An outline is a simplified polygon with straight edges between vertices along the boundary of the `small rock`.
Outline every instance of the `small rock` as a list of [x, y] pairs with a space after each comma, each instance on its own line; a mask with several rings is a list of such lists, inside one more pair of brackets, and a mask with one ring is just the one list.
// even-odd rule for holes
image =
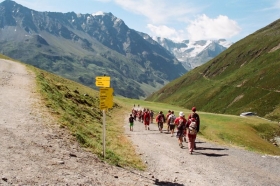
[[118, 178], [118, 176], [114, 176], [114, 178]]
[[78, 156], [72, 153], [68, 154], [71, 156], [69, 157], [76, 157]]
[[2, 180], [6, 182], [9, 180], [5, 177], [2, 177]]
[[56, 163], [60, 164], [64, 164], [66, 162], [62, 161], [59, 161]]

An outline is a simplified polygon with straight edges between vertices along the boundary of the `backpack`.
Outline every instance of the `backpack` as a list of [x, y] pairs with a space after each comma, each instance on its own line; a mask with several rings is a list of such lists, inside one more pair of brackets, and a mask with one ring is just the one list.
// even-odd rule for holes
[[185, 128], [185, 124], [183, 119], [181, 119], [180, 118], [179, 123], [177, 128], [180, 130], [184, 130]]
[[176, 118], [174, 114], [171, 114], [173, 115], [169, 115], [171, 116], [169, 120], [170, 125], [174, 125], [174, 122]]
[[190, 121], [191, 123], [189, 125], [189, 133], [192, 134], [197, 134], [197, 124], [196, 120], [192, 120]]
[[130, 117], [129, 120], [130, 123], [133, 123], [134, 119], [133, 117]]
[[146, 116], [145, 121], [148, 122], [149, 122], [149, 117]]
[[162, 122], [163, 123], [164, 122], [164, 118], [162, 114], [161, 113], [158, 117], [158, 122]]

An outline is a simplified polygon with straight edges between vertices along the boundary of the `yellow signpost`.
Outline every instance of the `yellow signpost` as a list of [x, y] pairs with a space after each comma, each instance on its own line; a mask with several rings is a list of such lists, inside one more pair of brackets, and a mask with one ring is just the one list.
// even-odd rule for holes
[[97, 87], [101, 87], [100, 90], [100, 109], [103, 110], [103, 156], [105, 159], [105, 146], [106, 130], [105, 126], [106, 126], [105, 118], [106, 114], [105, 113], [105, 109], [112, 108], [113, 106], [113, 88], [110, 88], [110, 77], [108, 76], [99, 76], [95, 78], [97, 79], [96, 80], [95, 84]]

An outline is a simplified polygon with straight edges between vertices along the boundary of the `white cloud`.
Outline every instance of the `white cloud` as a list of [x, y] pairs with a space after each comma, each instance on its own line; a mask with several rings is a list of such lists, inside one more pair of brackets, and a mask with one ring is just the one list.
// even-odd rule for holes
[[[238, 34], [242, 30], [235, 21], [230, 19], [226, 16], [221, 15], [214, 19], [209, 18], [205, 15], [198, 16], [195, 20], [191, 20], [193, 16], [199, 12], [206, 7], [201, 6], [198, 8], [195, 6], [185, 2], [182, 5], [182, 1], [172, 0], [174, 1], [166, 0], [114, 0], [115, 3], [121, 7], [126, 10], [146, 17], [147, 27], [150, 31], [150, 36], [156, 36], [168, 38], [177, 41], [181, 41], [187, 39], [193, 40], [210, 39], [219, 39], [223, 38], [227, 39], [232, 37]], [[179, 28], [172, 28], [171, 24], [172, 25], [185, 25], [185, 29], [183, 30]]]
[[219, 15], [216, 19], [211, 19], [204, 14], [200, 16], [195, 20], [190, 22], [191, 23], [187, 26], [188, 38], [191, 40], [212, 39], [220, 39], [222, 38], [227, 39], [232, 37], [238, 34], [241, 30], [236, 21], [232, 20], [230, 20], [227, 16]]
[[183, 3], [174, 2], [175, 0], [172, 1], [168, 0], [136, 0], [138, 1], [132, 0], [114, 0], [115, 2], [116, 3], [124, 9], [131, 12], [145, 16], [148, 20], [148, 22], [155, 24], [163, 24], [172, 21], [174, 22], [178, 20], [187, 20], [187, 15], [193, 13], [197, 11], [197, 8], [195, 8], [185, 2]]
[[159, 37], [168, 38], [172, 40], [180, 42], [181, 41], [187, 38], [183, 30], [177, 30], [173, 28], [171, 28], [165, 25], [156, 26], [151, 24], [148, 24], [147, 27], [151, 32], [151, 36], [154, 36]]

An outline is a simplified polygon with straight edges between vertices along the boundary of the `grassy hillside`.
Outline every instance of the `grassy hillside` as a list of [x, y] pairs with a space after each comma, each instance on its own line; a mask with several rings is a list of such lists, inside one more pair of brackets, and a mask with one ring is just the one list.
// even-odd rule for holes
[[102, 112], [99, 108], [99, 92], [77, 83], [60, 77], [56, 75], [43, 71], [33, 67], [29, 67], [36, 73], [38, 89], [42, 96], [45, 104], [49, 109], [53, 116], [57, 119], [61, 126], [67, 128], [82, 146], [86, 148], [106, 161], [112, 164], [124, 167], [132, 167], [140, 169], [144, 169], [145, 167], [140, 158], [136, 154], [134, 148], [131, 143], [124, 134], [123, 127], [124, 116], [123, 114], [125, 109], [119, 104], [115, 103], [113, 108], [106, 112], [106, 155], [105, 159], [103, 158], [102, 127]]
[[280, 65], [279, 51], [280, 45], [280, 35], [278, 31], [280, 28], [280, 22], [279, 20], [239, 41], [210, 61], [179, 78], [173, 81], [158, 91], [149, 96], [146, 100], [153, 101], [158, 101], [190, 108], [194, 105], [201, 110], [214, 113], [222, 113], [239, 115], [240, 113], [249, 111], [257, 113], [260, 116], [276, 121], [280, 120], [280, 75], [279, 71]]

